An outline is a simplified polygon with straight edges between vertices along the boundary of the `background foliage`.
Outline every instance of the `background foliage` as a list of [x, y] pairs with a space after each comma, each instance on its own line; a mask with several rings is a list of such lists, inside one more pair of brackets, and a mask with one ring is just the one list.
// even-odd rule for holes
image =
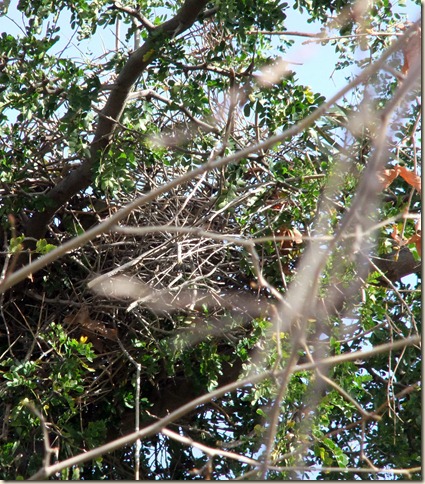
[[[1, 475], [5, 480], [44, 475], [57, 479], [134, 479], [155, 479], [312, 478], [323, 480], [421, 477], [421, 355], [418, 343], [332, 365], [320, 365], [322, 359], [356, 352], [420, 334], [420, 145], [420, 92], [412, 80], [419, 57], [420, 35], [387, 0], [369, 5], [342, 1], [146, 1], [20, 1], [21, 35], [0, 34], [0, 149], [2, 278], [0, 347]], [[325, 97], [299, 82], [295, 69], [282, 61], [295, 36], [274, 36], [275, 31], [292, 30], [287, 21], [293, 8], [322, 23], [321, 37], [309, 40], [333, 45], [338, 55], [337, 70], [352, 65], [371, 73], [299, 130], [294, 127], [325, 106]], [[212, 397], [167, 425], [168, 432], [159, 432], [54, 472], [49, 467], [134, 431], [137, 408], [142, 429], [210, 391]], [[145, 193], [149, 202], [130, 211], [118, 222], [7, 287], [13, 273], [81, 236]], [[94, 37], [98, 29], [122, 26], [114, 50], [89, 56], [69, 54], [69, 45], [62, 47], [65, 21], [74, 34], [72, 45]], [[250, 382], [218, 395], [213, 391], [240, 378]], [[200, 171], [167, 189], [163, 187], [198, 167]], [[396, 39], [401, 39], [385, 62], [377, 64]], [[291, 128], [289, 135], [274, 143], [263, 143]], [[378, 173], [377, 183], [372, 189], [364, 182]], [[228, 162], [201, 170], [228, 156]], [[311, 369], [293, 368], [314, 361]], [[93, 281], [102, 275], [100, 288]]]

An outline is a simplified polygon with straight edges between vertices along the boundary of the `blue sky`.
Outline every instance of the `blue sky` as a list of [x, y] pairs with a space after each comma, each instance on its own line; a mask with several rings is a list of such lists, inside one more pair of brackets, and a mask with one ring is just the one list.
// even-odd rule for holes
[[[285, 57], [285, 60], [290, 61], [303, 62], [303, 65], [297, 65], [292, 67], [300, 81], [304, 84], [310, 86], [314, 92], [318, 92], [329, 98], [346, 84], [346, 79], [351, 73], [351, 68], [340, 71], [335, 71], [334, 67], [338, 57], [335, 53], [335, 47], [329, 44], [325, 46], [316, 43], [302, 44], [309, 39], [301, 37], [291, 37], [295, 42]], [[321, 25], [320, 22], [307, 23], [305, 15], [291, 9], [287, 9], [287, 15], [288, 30], [310, 33], [319, 33]], [[406, 1], [406, 7], [399, 6], [396, 12], [407, 15], [408, 20], [415, 21], [421, 16], [421, 7], [417, 5], [412, 1]], [[395, 5], [402, 2], [391, 2]]]

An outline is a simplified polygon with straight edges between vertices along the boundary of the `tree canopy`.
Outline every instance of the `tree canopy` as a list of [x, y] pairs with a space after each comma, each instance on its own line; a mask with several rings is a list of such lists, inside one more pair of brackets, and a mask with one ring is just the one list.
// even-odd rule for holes
[[[420, 23], [389, 2], [238, 0], [137, 0], [19, 0], [20, 34], [0, 34], [0, 240], [1, 244], [0, 315], [0, 476], [5, 479], [271, 479], [421, 479], [421, 272]], [[333, 45], [337, 71], [353, 68], [344, 86], [330, 98], [302, 83], [287, 56], [295, 38], [305, 37], [304, 45]], [[295, 11], [321, 26], [316, 35], [294, 30], [290, 22]], [[99, 48], [99, 32], [114, 37], [113, 47]], [[9, 1], [0, 4], [2, 19], [9, 19]]]

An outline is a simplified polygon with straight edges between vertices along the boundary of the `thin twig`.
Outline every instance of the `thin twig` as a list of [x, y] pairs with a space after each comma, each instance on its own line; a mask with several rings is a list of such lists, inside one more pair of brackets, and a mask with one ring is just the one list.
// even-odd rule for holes
[[[117, 340], [121, 349], [127, 358], [136, 368], [136, 379], [135, 402], [135, 427], [134, 431], [138, 432], [140, 428], [140, 388], [141, 368], [141, 364], [135, 361], [134, 359], [126, 349], [118, 336]], [[135, 443], [135, 480], [140, 480], [140, 458], [141, 440], [137, 439]]]
[[224, 450], [207, 446], [201, 443], [197, 442], [190, 438], [181, 435], [166, 428], [161, 430], [162, 434], [167, 436], [185, 445], [189, 446], [194, 447], [202, 451], [206, 454], [212, 457], [219, 455], [233, 459], [251, 465], [258, 466], [261, 464], [260, 462], [238, 454]]
[[39, 418], [43, 434], [44, 451], [43, 464], [43, 469], [47, 469], [49, 467], [52, 454], [58, 456], [58, 448], [51, 448], [50, 443], [49, 436], [46, 422], [42, 414], [32, 403], [28, 401], [24, 401], [23, 404], [25, 406], [33, 413]]

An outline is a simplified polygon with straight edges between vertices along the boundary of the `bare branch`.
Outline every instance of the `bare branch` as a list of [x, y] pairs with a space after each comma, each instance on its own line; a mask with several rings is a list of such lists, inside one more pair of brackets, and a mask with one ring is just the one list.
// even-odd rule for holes
[[42, 469], [46, 469], [49, 467], [52, 455], [58, 456], [58, 449], [50, 447], [50, 442], [49, 438], [47, 425], [43, 415], [32, 403], [28, 401], [24, 401], [23, 404], [33, 413], [39, 418], [43, 434], [44, 452], [43, 465]]
[[156, 26], [152, 23], [137, 9], [122, 5], [119, 1], [115, 1], [114, 6], [119, 10], [123, 12], [128, 14], [134, 18], [140, 21], [141, 24], [150, 32], [154, 30], [155, 30]]
[[[253, 375], [246, 379], [234, 382], [212, 391], [208, 394], [197, 398], [156, 422], [141, 430], [115, 440], [111, 442], [79, 455], [72, 457], [61, 462], [42, 469], [28, 479], [31, 480], [37, 480], [44, 479], [66, 468], [80, 464], [125, 446], [133, 443], [138, 439], [143, 439], [162, 431], [166, 426], [182, 417], [200, 405], [202, 405], [227, 393], [247, 385], [252, 385], [268, 378], [273, 377], [277, 374], [271, 371], [267, 371], [257, 375]], [[349, 361], [354, 361], [358, 359], [366, 359], [381, 353], [384, 353], [420, 343], [421, 339], [418, 335], [378, 346], [370, 350], [353, 352], [323, 359], [319, 364], [326, 365], [335, 365]], [[316, 368], [317, 362], [297, 365], [292, 368], [292, 373], [310, 370]], [[284, 375], [285, 371], [279, 374]]]

